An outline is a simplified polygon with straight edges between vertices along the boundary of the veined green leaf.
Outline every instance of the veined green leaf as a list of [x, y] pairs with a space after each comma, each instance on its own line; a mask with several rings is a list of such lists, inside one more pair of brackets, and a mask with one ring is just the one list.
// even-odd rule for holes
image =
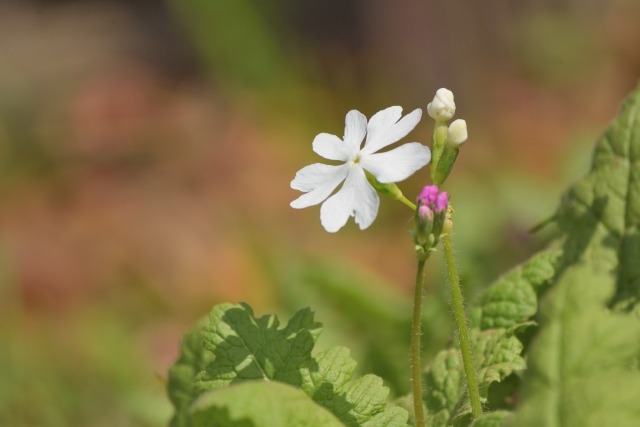
[[613, 312], [606, 308], [608, 294], [602, 290], [609, 282], [611, 291], [614, 283], [610, 273], [594, 271], [593, 265], [584, 263], [577, 266], [569, 267], [542, 307], [543, 327], [532, 348], [529, 360], [529, 369], [525, 376], [522, 403], [510, 425], [517, 426], [556, 426], [560, 427], [585, 426], [636, 426], [640, 421], [640, 406], [637, 399], [640, 388], [640, 374], [631, 367], [640, 349], [640, 321], [630, 316]]
[[304, 392], [291, 386], [277, 382], [253, 381], [247, 381], [242, 383], [209, 391], [200, 396], [194, 404], [192, 408], [193, 427], [288, 427], [292, 426], [301, 427], [344, 427], [342, 423], [326, 409], [311, 400]]
[[503, 276], [486, 291], [482, 299], [480, 325], [480, 329], [501, 328], [509, 328], [527, 321], [536, 313], [538, 304], [537, 296], [549, 283], [555, 272], [555, 265], [560, 257], [561, 251], [555, 247], [537, 254], [520, 266], [515, 268]]
[[[615, 289], [612, 301], [618, 309], [629, 309], [638, 303], [640, 296], [640, 207], [640, 87], [631, 94], [622, 107], [619, 116], [609, 127], [600, 139], [595, 149], [592, 168], [588, 175], [573, 186], [565, 197], [557, 215], [560, 228], [569, 237], [564, 244], [564, 265], [580, 261], [591, 262], [609, 269], [615, 279]], [[602, 255], [600, 250], [590, 254], [595, 247], [606, 251]], [[602, 232], [606, 239], [595, 232]]]
[[603, 135], [596, 148], [592, 170], [569, 191], [557, 215], [559, 227], [563, 235], [563, 254], [554, 287], [545, 297], [541, 307], [541, 331], [532, 344], [529, 359], [529, 369], [525, 375], [521, 405], [514, 417], [509, 419], [509, 425], [518, 426], [582, 427], [587, 426], [640, 426], [640, 406], [638, 402], [640, 374], [635, 366], [640, 349], [640, 322], [629, 310], [637, 306], [640, 289], [640, 241], [638, 231], [640, 221], [640, 87], [630, 97], [623, 106], [618, 118]]
[[[183, 343], [183, 354], [174, 368], [176, 379], [172, 384], [178, 389], [169, 391], [177, 411], [174, 421], [174, 426], [190, 425], [191, 417], [188, 409], [199, 396], [214, 390], [225, 390], [244, 383], [257, 381], [286, 383], [302, 390], [309, 400], [329, 410], [344, 426], [363, 427], [405, 427], [409, 415], [404, 409], [387, 406], [386, 399], [390, 389], [383, 386], [380, 378], [373, 375], [366, 375], [357, 379], [351, 379], [356, 365], [346, 348], [338, 347], [332, 348], [314, 357], [312, 351], [320, 331], [320, 324], [313, 320], [313, 313], [308, 309], [304, 309], [295, 314], [285, 327], [279, 328], [279, 320], [273, 315], [255, 318], [250, 307], [245, 304], [222, 304], [215, 307], [210, 314], [208, 323]], [[214, 405], [204, 405], [208, 408], [199, 419], [213, 412], [216, 417], [229, 415], [227, 411], [220, 415], [219, 402]], [[209, 396], [220, 396], [225, 395], [212, 393]], [[209, 397], [217, 402], [220, 397]], [[202, 359], [208, 361], [203, 367]], [[198, 348], [197, 337], [201, 340]], [[287, 398], [274, 396], [274, 399]]]
[[237, 381], [258, 379], [274, 380], [294, 385], [302, 385], [302, 370], [312, 370], [316, 363], [310, 355], [320, 331], [320, 324], [313, 320], [313, 313], [308, 309], [299, 310], [283, 329], [279, 329], [279, 322], [276, 316], [270, 315], [255, 319], [250, 307], [245, 304], [220, 304], [211, 311], [208, 324], [201, 330], [204, 348], [215, 355], [214, 360], [196, 376], [194, 387], [200, 391], [221, 387]]
[[200, 330], [203, 325], [200, 325], [195, 328], [184, 335], [182, 339], [180, 357], [169, 370], [168, 381], [167, 385], [169, 397], [175, 409], [175, 414], [171, 422], [171, 427], [184, 427], [189, 426], [189, 422], [188, 409], [197, 395], [192, 384], [197, 374], [206, 367], [209, 362], [213, 359], [213, 354], [202, 350]]
[[[457, 348], [445, 350], [439, 353], [425, 375], [425, 385], [426, 391], [425, 401], [428, 411], [427, 417], [428, 425], [434, 427], [454, 425], [467, 426], [470, 422], [471, 410], [466, 392], [464, 371], [460, 354]], [[522, 350], [522, 343], [507, 330], [501, 329], [491, 329], [485, 331], [471, 330], [471, 340], [475, 349], [475, 356], [474, 363], [476, 368], [481, 397], [486, 400], [489, 387], [492, 383], [501, 381], [514, 372], [525, 369], [525, 363], [520, 354]]]
[[511, 413], [507, 411], [496, 411], [492, 412], [486, 413], [471, 423], [470, 427], [498, 427], [502, 426], [503, 420]]

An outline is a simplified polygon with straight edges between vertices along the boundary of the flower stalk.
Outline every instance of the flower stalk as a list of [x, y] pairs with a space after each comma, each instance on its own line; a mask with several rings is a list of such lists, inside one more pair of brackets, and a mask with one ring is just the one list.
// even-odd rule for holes
[[387, 196], [394, 200], [399, 201], [411, 209], [415, 210], [417, 206], [407, 199], [395, 183], [382, 183], [378, 181], [374, 175], [367, 171], [365, 171], [365, 175], [368, 181], [379, 193]]
[[422, 304], [425, 275], [425, 263], [437, 245], [444, 224], [448, 202], [448, 194], [439, 190], [437, 186], [432, 185], [424, 187], [417, 199], [417, 207], [414, 206], [414, 213], [415, 229], [413, 236], [418, 263], [415, 286], [412, 324], [411, 345], [411, 368], [413, 401], [415, 417], [415, 426], [424, 427], [425, 423], [423, 403], [421, 351], [421, 332]]
[[421, 336], [422, 300], [423, 298], [422, 293], [424, 285], [425, 265], [428, 255], [423, 257], [419, 257], [418, 262], [414, 295], [411, 341], [411, 372], [413, 400], [416, 427], [424, 427], [425, 423], [423, 401], [422, 381], [421, 346]]
[[452, 299], [452, 306], [458, 335], [464, 370], [467, 381], [468, 394], [474, 420], [482, 415], [482, 409], [476, 375], [473, 360], [473, 354], [468, 334], [468, 330], [459, 278], [455, 261], [452, 237], [451, 237], [453, 225], [449, 214], [445, 221], [442, 236], [443, 249], [447, 268]]

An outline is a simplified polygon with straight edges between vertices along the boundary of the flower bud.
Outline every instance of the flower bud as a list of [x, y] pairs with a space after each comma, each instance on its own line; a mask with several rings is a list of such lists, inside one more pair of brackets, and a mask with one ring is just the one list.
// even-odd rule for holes
[[448, 195], [445, 191], [440, 191], [436, 185], [430, 185], [424, 187], [417, 199], [417, 208], [415, 214], [415, 222], [416, 228], [413, 234], [417, 254], [422, 259], [426, 259], [431, 251], [433, 251], [438, 242], [445, 219], [448, 206]]
[[432, 222], [434, 217], [434, 216], [433, 212], [429, 206], [425, 205], [421, 205], [418, 209], [418, 213], [421, 221], [426, 222]]
[[437, 121], [446, 121], [450, 119], [454, 116], [456, 107], [455, 106], [454, 97], [452, 92], [445, 88], [441, 88], [436, 91], [436, 94], [432, 102], [427, 105], [427, 111], [430, 116]]
[[424, 206], [428, 207], [436, 213], [444, 212], [447, 208], [448, 204], [448, 195], [445, 191], [440, 191], [437, 185], [429, 185], [424, 187], [417, 199], [420, 207]]
[[456, 145], [460, 145], [467, 140], [468, 136], [466, 121], [461, 119], [457, 119], [450, 124], [448, 128], [447, 139], [449, 143]]
[[416, 226], [414, 234], [414, 240], [415, 244], [422, 247], [426, 252], [431, 248], [430, 241], [430, 237], [433, 229], [434, 215], [433, 211], [429, 206], [420, 204], [416, 212], [415, 222]]
[[433, 204], [436, 200], [439, 193], [439, 188], [435, 185], [426, 185], [422, 190], [418, 197], [418, 202], [422, 204], [427, 205]]
[[440, 213], [446, 211], [446, 210], [448, 206], [448, 194], [445, 192], [440, 192], [437, 196], [434, 204], [435, 210], [435, 212]]

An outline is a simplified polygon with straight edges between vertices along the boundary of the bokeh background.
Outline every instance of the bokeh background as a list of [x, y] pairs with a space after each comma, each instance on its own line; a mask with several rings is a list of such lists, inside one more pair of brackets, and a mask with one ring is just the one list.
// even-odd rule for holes
[[[321, 131], [342, 135], [345, 113], [354, 107], [368, 116], [390, 105], [424, 109], [440, 86], [455, 92], [459, 118], [467, 119], [470, 136], [446, 185], [456, 208], [456, 244], [468, 302], [504, 270], [543, 245], [551, 230], [531, 235], [527, 230], [553, 213], [564, 188], [588, 169], [592, 144], [640, 75], [640, 3], [633, 0], [482, 1], [288, 0], [66, 0], [1, 0], [0, 5], [0, 426], [163, 426], [172, 412], [163, 387], [168, 368], [177, 356], [180, 336], [218, 301], [247, 301], [259, 315], [273, 311], [286, 317], [299, 308], [312, 305], [326, 328], [319, 345], [348, 344], [363, 370], [383, 374], [395, 397], [408, 391], [408, 354], [410, 301], [414, 272], [409, 213], [401, 204], [383, 199], [377, 221], [363, 233], [352, 222], [335, 236], [320, 227], [318, 207], [295, 212], [288, 203], [299, 195], [288, 184], [300, 167], [322, 160], [311, 151], [312, 138]], [[439, 256], [429, 266], [425, 316], [425, 353], [428, 358], [447, 341], [451, 332], [446, 284]], [[426, 169], [400, 185], [411, 199], [428, 181]], [[406, 140], [429, 141], [433, 125], [427, 116]]]

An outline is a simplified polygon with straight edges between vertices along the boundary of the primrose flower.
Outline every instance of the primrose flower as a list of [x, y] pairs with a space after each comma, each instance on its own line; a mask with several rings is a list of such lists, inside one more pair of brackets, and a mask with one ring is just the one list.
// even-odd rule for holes
[[[366, 116], [355, 110], [349, 111], [345, 120], [344, 139], [324, 132], [316, 136], [312, 145], [315, 152], [326, 159], [342, 162], [339, 166], [316, 163], [305, 167], [298, 171], [291, 184], [291, 188], [306, 192], [290, 204], [294, 208], [300, 209], [322, 203], [320, 214], [322, 226], [329, 232], [336, 232], [345, 225], [349, 217], [353, 216], [360, 229], [365, 229], [370, 226], [377, 216], [379, 201], [378, 194], [367, 179], [366, 171], [379, 182], [384, 184], [402, 181], [430, 162], [431, 156], [429, 148], [417, 142], [407, 143], [389, 151], [377, 153], [382, 149], [396, 142], [413, 130], [421, 118], [422, 112], [419, 108], [402, 117], [402, 107], [392, 106], [377, 113], [367, 122]], [[342, 186], [336, 193], [331, 195], [341, 182]]]
[[450, 124], [448, 128], [448, 132], [447, 141], [452, 144], [458, 146], [467, 140], [468, 136], [466, 121], [461, 119], [457, 119]]
[[441, 88], [436, 91], [436, 94], [432, 102], [427, 105], [427, 111], [430, 117], [431, 117], [437, 121], [447, 121], [454, 116], [456, 109], [453, 92], [445, 88]]

